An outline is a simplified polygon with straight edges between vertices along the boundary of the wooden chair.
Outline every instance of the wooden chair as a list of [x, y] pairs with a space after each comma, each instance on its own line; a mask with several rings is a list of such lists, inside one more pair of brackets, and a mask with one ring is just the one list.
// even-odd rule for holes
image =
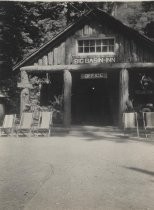
[[5, 115], [2, 127], [0, 127], [0, 132], [1, 130], [0, 134], [2, 137], [3, 134], [8, 135], [13, 135], [13, 133], [15, 126], [15, 121], [16, 115], [14, 114], [10, 114], [12, 115]]
[[154, 112], [143, 112], [143, 124], [145, 132], [146, 138], [148, 137], [148, 131], [147, 133], [148, 129], [150, 130], [154, 129]]
[[30, 135], [28, 136], [31, 136], [31, 134], [33, 123], [33, 113], [25, 112], [23, 112], [21, 116], [20, 123], [16, 130], [17, 130], [17, 138], [19, 135], [19, 133], [25, 134], [23, 133], [26, 132]]
[[126, 129], [136, 129], [137, 135], [138, 138], [139, 136], [139, 128], [138, 123], [137, 114], [136, 112], [133, 112], [129, 113], [123, 113], [123, 119], [124, 133], [125, 134]]
[[50, 136], [51, 134], [51, 129], [53, 126], [53, 119], [52, 121], [53, 112], [41, 112], [38, 126], [35, 130], [37, 133], [37, 137], [39, 133], [43, 134], [43, 133], [47, 132], [47, 135]]

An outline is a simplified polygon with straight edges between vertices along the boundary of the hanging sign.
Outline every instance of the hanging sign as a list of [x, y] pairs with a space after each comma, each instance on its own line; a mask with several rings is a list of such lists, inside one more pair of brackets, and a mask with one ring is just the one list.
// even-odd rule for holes
[[115, 63], [116, 61], [115, 57], [102, 57], [104, 56], [100, 57], [81, 57], [73, 56], [72, 60], [73, 62], [73, 64], [92, 64], [107, 63]]
[[102, 78], [107, 79], [107, 73], [88, 73], [86, 74], [81, 74], [81, 79], [101, 79]]

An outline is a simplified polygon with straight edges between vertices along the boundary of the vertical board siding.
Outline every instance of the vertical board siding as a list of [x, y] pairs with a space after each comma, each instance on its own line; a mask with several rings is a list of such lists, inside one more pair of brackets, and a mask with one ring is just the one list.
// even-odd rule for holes
[[[67, 65], [72, 64], [72, 57], [77, 55], [76, 43], [79, 38], [85, 38], [89, 37], [96, 38], [111, 37], [115, 37], [116, 51], [115, 58], [116, 56], [116, 62], [154, 62], [154, 56], [152, 52], [147, 48], [149, 47], [143, 47], [140, 43], [125, 35], [120, 32], [119, 33], [113, 28], [108, 28], [110, 27], [106, 24], [101, 25], [96, 22], [91, 22], [89, 25], [87, 24], [81, 28], [75, 31], [73, 35], [68, 36], [65, 40], [55, 47], [49, 49], [43, 56], [38, 59], [38, 65]], [[35, 65], [37, 64], [35, 60]]]
[[76, 50], [77, 46], [76, 42], [77, 42], [75, 38], [73, 36], [72, 38], [72, 43], [71, 41], [72, 45], [71, 52], [70, 62], [72, 65], [72, 56], [77, 54], [77, 48]]
[[49, 52], [48, 55], [48, 65], [53, 65], [53, 51], [51, 52]]
[[62, 57], [61, 52], [61, 44], [57, 49], [57, 53], [56, 51], [57, 57], [57, 65], [60, 65], [61, 63], [61, 55]]
[[38, 61], [38, 65], [40, 65], [40, 67], [43, 63], [42, 59], [39, 59]]
[[64, 64], [65, 53], [64, 48], [64, 46], [65, 48], [64, 43], [60, 43], [62, 44], [58, 47], [58, 56], [57, 54], [58, 59], [58, 63], [56, 63], [60, 65]]
[[66, 42], [65, 53], [65, 57], [66, 55], [65, 60], [65, 64], [68, 65], [70, 64], [71, 48], [71, 37], [69, 37], [69, 39], [68, 37], [66, 41], [65, 44]]
[[58, 47], [54, 48], [53, 53], [54, 66], [55, 65], [57, 65], [58, 58], [57, 55], [58, 57], [57, 48]]
[[63, 42], [62, 45], [62, 49], [61, 54], [62, 52], [61, 60], [61, 64], [65, 64], [66, 55], [65, 54], [65, 42]]
[[46, 55], [44, 56], [43, 57], [43, 65], [48, 65], [48, 60]]

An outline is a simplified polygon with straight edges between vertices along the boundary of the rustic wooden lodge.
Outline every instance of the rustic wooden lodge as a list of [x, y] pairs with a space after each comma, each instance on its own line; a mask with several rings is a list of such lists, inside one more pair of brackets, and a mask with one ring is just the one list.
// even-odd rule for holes
[[122, 113], [129, 110], [130, 99], [133, 103], [134, 109], [139, 109], [143, 104], [150, 103], [154, 104], [154, 44], [151, 40], [125, 25], [118, 20], [99, 9], [95, 9], [87, 13], [76, 22], [70, 25], [63, 31], [39, 49], [14, 67], [14, 71], [21, 70], [21, 83], [17, 85], [21, 88], [21, 111], [24, 110], [27, 104], [37, 105], [50, 108], [56, 107], [63, 113], [62, 123], [66, 128], [73, 124], [84, 124], [111, 125], [119, 125], [122, 118]]

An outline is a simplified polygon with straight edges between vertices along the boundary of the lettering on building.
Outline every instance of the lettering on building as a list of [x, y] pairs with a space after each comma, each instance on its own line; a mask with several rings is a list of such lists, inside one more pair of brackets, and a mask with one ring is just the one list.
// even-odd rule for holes
[[101, 79], [102, 78], [107, 79], [107, 73], [88, 73], [86, 74], [81, 74], [81, 77], [79, 78], [84, 79]]
[[75, 56], [71, 59], [73, 59], [73, 64], [92, 64], [107, 63], [115, 63], [116, 61], [115, 57], [75, 57]]

